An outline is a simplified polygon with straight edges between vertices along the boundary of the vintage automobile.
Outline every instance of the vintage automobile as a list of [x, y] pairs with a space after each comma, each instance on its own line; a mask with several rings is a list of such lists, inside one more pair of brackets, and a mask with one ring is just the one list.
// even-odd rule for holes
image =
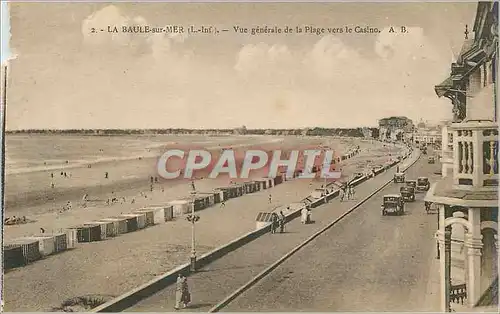
[[406, 186], [413, 187], [415, 190], [417, 186], [417, 181], [415, 180], [407, 180], [405, 183]]
[[385, 216], [389, 214], [403, 215], [404, 213], [404, 201], [402, 196], [400, 195], [394, 194], [390, 194], [388, 195], [384, 195], [383, 199], [383, 203], [381, 205], [382, 215]]
[[404, 183], [405, 181], [405, 173], [399, 172], [394, 174], [393, 182], [396, 183]]
[[415, 201], [415, 190], [413, 187], [407, 186], [405, 186], [400, 188], [400, 193], [403, 198], [404, 201], [413, 202]]
[[428, 178], [426, 177], [420, 177], [417, 179], [417, 183], [416, 190], [419, 191], [428, 191], [430, 187], [430, 183]]
[[429, 157], [428, 158], [428, 163], [430, 164], [434, 164], [435, 162], [435, 157], [431, 156]]

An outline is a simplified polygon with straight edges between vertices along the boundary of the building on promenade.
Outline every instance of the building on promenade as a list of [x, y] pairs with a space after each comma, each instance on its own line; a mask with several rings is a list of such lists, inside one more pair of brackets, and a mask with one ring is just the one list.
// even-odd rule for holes
[[479, 306], [498, 304], [498, 273], [499, 269], [498, 246], [498, 113], [496, 101], [496, 93], [498, 54], [498, 2], [479, 2], [472, 32], [466, 27], [464, 44], [456, 62], [451, 64], [451, 76], [434, 88], [438, 96], [450, 98], [453, 106], [451, 121], [442, 128], [442, 148], [443, 178], [433, 185], [424, 199], [437, 205], [438, 211], [437, 219], [438, 229], [436, 235], [439, 244], [437, 249], [440, 262], [441, 294], [442, 311], [457, 310], [467, 310]]
[[420, 128], [416, 130], [413, 136], [414, 142], [416, 144], [429, 144], [427, 145], [433, 144], [440, 145], [442, 140], [442, 135], [439, 127], [427, 127], [425, 128]]
[[383, 141], [406, 141], [409, 137], [405, 134], [411, 134], [414, 128], [412, 120], [406, 117], [400, 116], [391, 117], [385, 118], [379, 120], [379, 139]]

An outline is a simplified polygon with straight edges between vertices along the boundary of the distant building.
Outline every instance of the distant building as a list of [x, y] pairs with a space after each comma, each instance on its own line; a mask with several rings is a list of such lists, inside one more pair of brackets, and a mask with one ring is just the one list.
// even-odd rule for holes
[[383, 141], [388, 141], [386, 140], [395, 141], [404, 141], [410, 138], [406, 135], [412, 132], [414, 126], [412, 120], [406, 117], [402, 116], [394, 116], [379, 120], [379, 139]]
[[439, 144], [441, 143], [442, 135], [438, 130], [418, 130], [414, 135], [414, 142], [417, 144], [424, 144], [422, 143], [429, 144]]
[[435, 126], [428, 124], [421, 120], [417, 125], [417, 127], [414, 131], [413, 135], [414, 143], [419, 144], [440, 144], [442, 141], [441, 126]]

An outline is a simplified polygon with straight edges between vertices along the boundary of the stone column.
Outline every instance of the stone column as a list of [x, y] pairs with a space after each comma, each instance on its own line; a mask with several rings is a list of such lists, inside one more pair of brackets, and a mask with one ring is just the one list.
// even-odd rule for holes
[[443, 254], [440, 254], [440, 285], [441, 305], [440, 307], [442, 312], [450, 312], [450, 297], [451, 279], [450, 281], [451, 269], [450, 261], [451, 259], [451, 228], [446, 226], [446, 231], [442, 232], [441, 230], [437, 232], [437, 236], [439, 240], [440, 250]]
[[481, 260], [482, 238], [480, 226], [480, 208], [469, 208], [469, 213], [468, 218], [472, 229], [467, 234], [465, 244], [467, 248], [467, 264], [468, 268], [467, 299], [469, 307], [473, 307], [479, 300], [481, 291]]
[[472, 143], [473, 159], [472, 163], [473, 169], [473, 186], [482, 186], [483, 184], [482, 180], [483, 168], [483, 138], [482, 131], [474, 130], [472, 133]]

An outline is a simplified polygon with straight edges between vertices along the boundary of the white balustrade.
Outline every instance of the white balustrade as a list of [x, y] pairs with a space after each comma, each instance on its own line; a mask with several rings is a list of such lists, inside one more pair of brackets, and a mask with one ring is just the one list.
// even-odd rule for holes
[[490, 121], [467, 121], [469, 122], [456, 123], [452, 124], [453, 136], [454, 179], [454, 184], [464, 188], [471, 187], [490, 187], [495, 190], [498, 185], [498, 124]]

